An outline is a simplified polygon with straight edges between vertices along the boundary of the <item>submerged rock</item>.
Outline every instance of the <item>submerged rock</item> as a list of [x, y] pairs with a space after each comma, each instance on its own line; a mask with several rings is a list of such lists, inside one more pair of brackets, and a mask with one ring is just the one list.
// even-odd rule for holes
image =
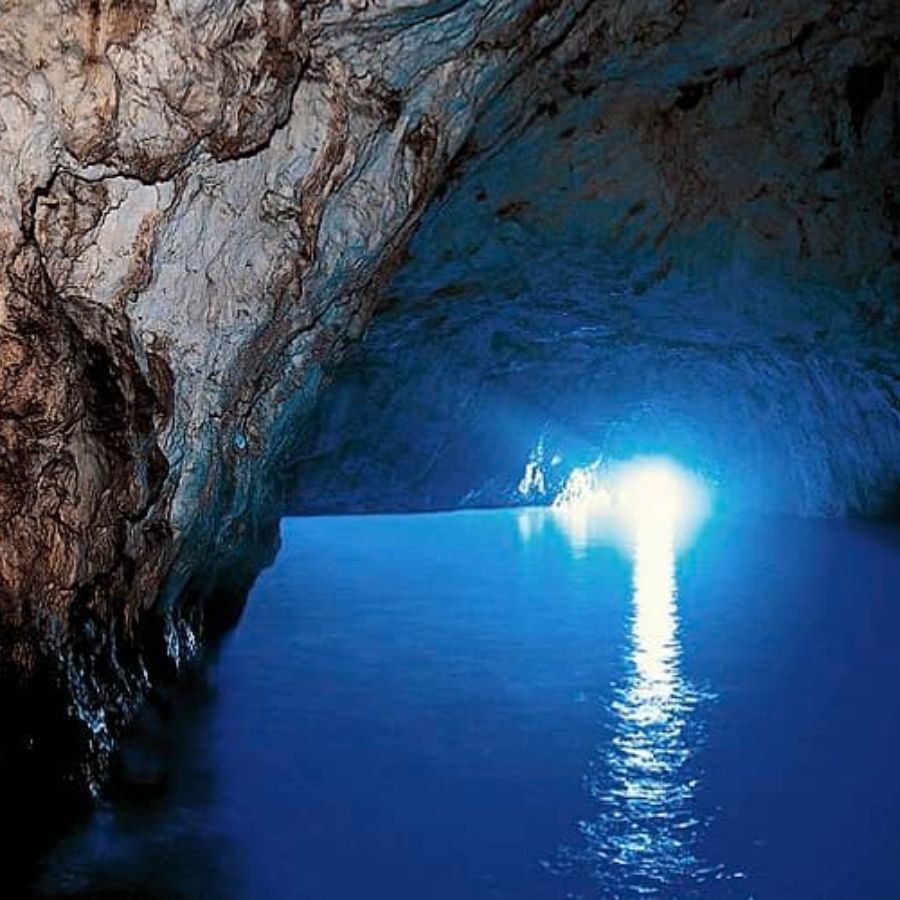
[[[8, 0], [0, 27], [0, 675], [8, 717], [0, 743], [4, 772], [55, 771], [76, 792], [102, 775], [115, 741], [153, 683], [178, 671], [211, 630], [233, 621], [256, 571], [274, 547], [276, 498], [302, 422], [312, 407], [326, 370], [362, 332], [418, 218], [470, 159], [511, 147], [501, 185], [492, 177], [448, 220], [453, 242], [482, 241], [475, 210], [501, 233], [500, 248], [530, 247], [520, 236], [536, 230], [592, 250], [595, 227], [609, 225], [649, 259], [648, 285], [687, 259], [694, 266], [737, 252], [779, 277], [837, 270], [872, 328], [896, 329], [897, 211], [897, 12], [893, 2], [792, 4], [630, 2], [611, 8], [584, 0], [421, 3], [156, 0], [28, 3]], [[434, 303], [448, 302], [460, 281], [425, 272], [419, 282], [435, 284]], [[436, 244], [434, 266], [454, 260]], [[728, 241], [710, 240], [727, 225]]]

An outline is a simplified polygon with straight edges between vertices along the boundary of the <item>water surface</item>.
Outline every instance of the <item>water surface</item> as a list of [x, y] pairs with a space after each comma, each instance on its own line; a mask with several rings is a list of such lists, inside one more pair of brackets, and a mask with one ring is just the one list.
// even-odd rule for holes
[[567, 529], [549, 513], [508, 511], [411, 516], [290, 519], [283, 522], [283, 547], [274, 566], [260, 577], [240, 625], [220, 647], [211, 691], [179, 714], [167, 786], [159, 798], [108, 804], [44, 859], [40, 894], [131, 893], [143, 897], [465, 900], [617, 897], [900, 898], [900, 783], [895, 760], [900, 738], [900, 607], [900, 556], [896, 536], [870, 527], [822, 521], [765, 520], [710, 524], [691, 547], [677, 552], [665, 532], [638, 529], [628, 544]]

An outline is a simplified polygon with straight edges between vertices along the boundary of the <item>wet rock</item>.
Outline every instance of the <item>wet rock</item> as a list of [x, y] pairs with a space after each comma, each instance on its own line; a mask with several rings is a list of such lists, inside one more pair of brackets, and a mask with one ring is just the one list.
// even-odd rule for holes
[[[362, 331], [374, 305], [375, 291], [486, 100], [577, 22], [584, 3], [550, 5], [519, 0], [470, 8], [465, 5], [287, 3], [282, 0], [177, 3], [43, 0], [4, 3], [0, 33], [0, 659], [10, 699], [0, 750], [3, 771], [48, 770], [47, 761], [58, 755], [64, 783], [86, 785], [102, 774], [115, 740], [153, 683], [178, 672], [209, 629], [233, 620], [263, 555], [273, 552], [272, 474], [319, 387], [322, 366]], [[55, 742], [44, 730], [49, 721], [78, 739]]]
[[167, 754], [169, 738], [165, 723], [157, 711], [151, 706], [145, 705], [129, 726], [128, 734], [122, 740], [117, 753], [114, 774], [114, 787], [118, 795], [135, 799], [150, 798], [158, 795], [164, 790], [168, 775], [168, 765]]

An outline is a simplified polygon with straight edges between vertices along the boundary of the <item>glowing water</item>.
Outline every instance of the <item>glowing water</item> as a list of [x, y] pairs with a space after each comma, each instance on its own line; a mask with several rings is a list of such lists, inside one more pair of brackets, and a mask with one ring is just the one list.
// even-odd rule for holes
[[661, 898], [887, 898], [900, 896], [900, 787], [895, 758], [900, 735], [898, 632], [900, 628], [900, 553], [887, 534], [858, 525], [804, 521], [714, 522], [684, 548], [668, 517], [588, 517], [586, 541], [574, 548], [563, 510], [285, 520], [279, 560], [258, 581], [243, 621], [222, 647], [213, 696], [198, 699], [193, 719], [167, 732], [169, 779], [157, 798], [109, 804], [46, 858], [38, 895], [245, 900], [308, 897], [317, 900], [554, 900], [651, 896]]
[[583, 850], [572, 853], [590, 868], [598, 885], [612, 892], [627, 889], [645, 893], [701, 883], [710, 870], [698, 860], [699, 821], [693, 804], [697, 773], [690, 766], [702, 731], [693, 720], [702, 697], [681, 674], [681, 647], [678, 628], [674, 529], [678, 511], [674, 493], [666, 493], [666, 484], [655, 485], [650, 477], [639, 486], [655, 489], [649, 497], [634, 489], [642, 514], [633, 517], [633, 600], [626, 680], [614, 693], [610, 706], [613, 733], [609, 746], [601, 750], [587, 783], [596, 807], [596, 816], [579, 824], [586, 843]]

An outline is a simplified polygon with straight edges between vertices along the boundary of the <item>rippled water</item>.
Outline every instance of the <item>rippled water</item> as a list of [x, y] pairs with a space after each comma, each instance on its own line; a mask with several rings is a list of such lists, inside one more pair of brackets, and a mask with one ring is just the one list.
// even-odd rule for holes
[[106, 805], [43, 860], [39, 893], [181, 897], [433, 900], [624, 897], [889, 898], [900, 896], [900, 781], [895, 762], [900, 732], [900, 546], [895, 535], [867, 527], [827, 522], [765, 520], [708, 526], [691, 547], [678, 549], [666, 527], [638, 527], [627, 537], [587, 533], [545, 510], [294, 520], [283, 523], [284, 546], [274, 567], [260, 578], [243, 620], [221, 649], [211, 685], [169, 722], [168, 781], [161, 796]]
[[626, 887], [640, 893], [674, 887], [687, 888], [723, 871], [708, 868], [698, 856], [701, 828], [694, 798], [698, 780], [692, 761], [701, 744], [702, 731], [697, 707], [705, 700], [715, 699], [712, 693], [704, 697], [681, 673], [681, 647], [678, 626], [674, 549], [671, 537], [651, 524], [638, 530], [635, 545], [630, 639], [626, 645], [626, 678], [614, 691], [609, 705], [614, 733], [593, 762], [587, 783], [590, 795], [596, 802], [596, 817], [579, 823], [586, 844], [571, 857], [595, 873], [599, 883], [611, 893]]

